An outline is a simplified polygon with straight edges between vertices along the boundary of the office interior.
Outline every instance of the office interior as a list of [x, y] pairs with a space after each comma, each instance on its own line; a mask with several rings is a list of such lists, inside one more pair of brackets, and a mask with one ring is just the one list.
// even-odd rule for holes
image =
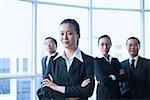
[[[110, 36], [112, 40], [112, 47], [110, 51], [110, 55], [116, 57], [121, 61], [129, 57], [126, 47], [126, 41], [130, 36], [134, 36], [138, 38], [141, 42], [141, 46], [139, 54], [143, 57], [150, 59], [150, 52], [149, 54], [150, 46], [150, 8], [150, 0], [0, 0], [0, 100], [38, 100], [36, 94], [37, 89], [40, 87], [41, 75], [41, 60], [46, 54], [43, 44], [45, 38], [48, 36], [54, 37], [58, 42], [58, 46], [57, 51], [62, 52], [63, 48], [60, 43], [58, 31], [59, 25], [62, 20], [68, 18], [74, 19], [78, 21], [80, 25], [81, 35], [79, 47], [82, 51], [94, 57], [98, 55], [97, 41], [99, 36], [106, 34]], [[93, 100], [94, 96], [88, 99]]]

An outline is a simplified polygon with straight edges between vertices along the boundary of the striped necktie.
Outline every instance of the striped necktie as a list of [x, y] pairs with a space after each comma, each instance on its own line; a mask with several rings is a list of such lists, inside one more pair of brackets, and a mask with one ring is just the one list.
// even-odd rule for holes
[[133, 59], [132, 58], [131, 63], [130, 68], [131, 66], [131, 70], [132, 72], [135, 68], [134, 64], [135, 60]]

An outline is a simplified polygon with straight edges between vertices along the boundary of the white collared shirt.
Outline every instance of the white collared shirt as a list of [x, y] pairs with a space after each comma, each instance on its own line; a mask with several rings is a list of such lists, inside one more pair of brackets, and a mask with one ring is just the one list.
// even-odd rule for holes
[[107, 60], [110, 64], [112, 60], [112, 56], [109, 55], [109, 59], [108, 59], [103, 55], [99, 54], [101, 55], [97, 56], [97, 58], [102, 58], [103, 56], [106, 60], [106, 62]]
[[67, 57], [65, 55], [65, 51], [63, 52], [62, 57], [65, 59], [67, 67], [67, 71], [69, 71], [71, 65], [74, 59], [75, 58], [76, 58], [82, 62], [83, 62], [83, 60], [80, 49], [78, 48], [77, 48], [74, 53], [74, 54], [71, 58], [67, 59]]
[[46, 66], [48, 67], [49, 61], [52, 55], [53, 56], [57, 53], [55, 52], [51, 54], [48, 54], [46, 62]]
[[137, 57], [131, 58], [130, 56], [129, 60], [130, 66], [132, 62], [132, 59], [136, 60], [134, 62], [134, 67], [136, 68], [137, 63], [139, 55], [135, 56]]

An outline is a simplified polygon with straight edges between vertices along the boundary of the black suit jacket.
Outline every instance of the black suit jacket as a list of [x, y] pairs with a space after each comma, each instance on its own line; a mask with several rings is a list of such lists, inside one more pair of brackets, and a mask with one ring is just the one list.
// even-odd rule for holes
[[[51, 68], [53, 65], [53, 60], [58, 54], [57, 52], [53, 57], [52, 55], [50, 59], [52, 60], [49, 60], [48, 68], [47, 69], [46, 62], [48, 56], [46, 56], [42, 58], [42, 77], [43, 79], [48, 78], [48, 74], [50, 73]], [[45, 96], [48, 92], [50, 94], [49, 97], [52, 97], [53, 93], [52, 94], [52, 90], [47, 87], [42, 87], [37, 90], [37, 95], [39, 99], [40, 100], [46, 100]]]
[[[91, 96], [92, 96], [94, 88], [94, 68], [93, 59], [92, 57], [87, 55], [82, 52], [81, 53], [83, 60], [83, 62], [82, 62], [76, 58], [75, 57], [70, 68], [68, 72], [66, 64], [65, 59], [61, 57], [61, 56], [54, 60], [54, 67], [52, 67], [51, 72], [51, 74], [53, 78], [54, 83], [59, 84], [57, 85], [65, 86], [65, 94], [62, 94], [58, 92], [54, 91], [53, 92], [54, 94], [52, 98], [55, 100], [64, 100], [65, 98], [72, 97], [78, 97], [82, 100], [83, 98], [86, 99]], [[81, 83], [89, 77], [91, 82], [85, 87], [81, 87]]]
[[[53, 63], [49, 61], [48, 67], [49, 67], [47, 70], [46, 61], [48, 56], [46, 56], [42, 58], [42, 78], [45, 79], [43, 78], [47, 77], [47, 75], [50, 69], [50, 66], [54, 66], [49, 64], [51, 63]], [[52, 61], [58, 54], [57, 52], [55, 55], [51, 57]]]
[[[95, 74], [97, 81], [100, 81], [100, 84], [98, 84], [96, 92], [97, 100], [101, 100], [114, 99], [120, 98], [120, 92], [119, 85], [119, 81], [121, 81], [125, 80], [124, 77], [125, 79], [125, 75], [119, 75], [120, 68], [121, 70], [122, 68], [121, 63], [119, 62], [117, 58], [112, 58], [112, 60], [110, 64], [107, 60], [106, 62], [106, 60], [103, 56], [102, 58], [95, 58], [94, 62]], [[110, 75], [114, 75], [116, 78], [116, 80], [114, 81], [108, 77]]]
[[[137, 65], [134, 71], [131, 72], [130, 69], [129, 59], [126, 60], [122, 62], [122, 65], [125, 70], [128, 74], [128, 80], [127, 82], [123, 82], [121, 86], [122, 86], [121, 88], [123, 93], [126, 92], [124, 93], [128, 93], [128, 97], [126, 98], [142, 99], [150, 99], [150, 95], [149, 97], [150, 93], [150, 60], [143, 58], [139, 56], [137, 63]], [[127, 92], [125, 91], [128, 90]]]

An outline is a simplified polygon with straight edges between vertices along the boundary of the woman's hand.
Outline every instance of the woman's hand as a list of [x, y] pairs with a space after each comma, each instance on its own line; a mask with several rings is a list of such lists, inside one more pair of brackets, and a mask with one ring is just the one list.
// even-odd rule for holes
[[125, 74], [125, 72], [122, 68], [119, 72], [119, 75]]
[[63, 93], [65, 93], [65, 87], [64, 86], [60, 86], [54, 83], [53, 80], [52, 76], [49, 74], [48, 77], [49, 75], [49, 79], [47, 78], [42, 81], [42, 86], [45, 87], [46, 86], [56, 91]]
[[42, 81], [42, 86], [45, 87], [46, 86], [51, 88], [57, 84], [53, 83], [53, 79], [51, 75], [49, 73], [48, 77], [49, 75], [49, 79], [47, 78]]
[[86, 86], [91, 82], [89, 77], [88, 79], [86, 79], [82, 82], [81, 87], [85, 87]]

